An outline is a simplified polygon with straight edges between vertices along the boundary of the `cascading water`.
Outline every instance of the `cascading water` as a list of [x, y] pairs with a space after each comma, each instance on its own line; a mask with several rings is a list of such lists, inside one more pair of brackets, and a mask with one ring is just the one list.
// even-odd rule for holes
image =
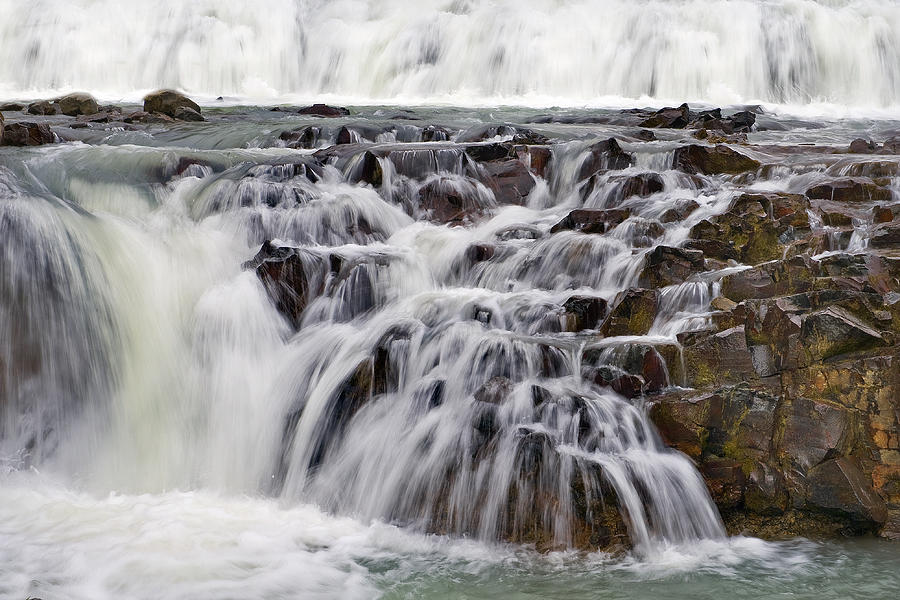
[[[520, 540], [551, 547], [605, 543], [626, 532], [614, 523], [621, 512], [633, 544], [644, 553], [661, 541], [678, 542], [722, 536], [722, 527], [701, 478], [685, 458], [665, 450], [642, 410], [612, 392], [596, 389], [581, 358], [582, 341], [560, 333], [565, 318], [558, 309], [577, 288], [602, 299], [633, 285], [644, 251], [634, 252], [629, 223], [659, 210], [651, 198], [620, 226], [623, 236], [567, 235], [517, 240], [516, 225], [539, 237], [567, 206], [513, 210], [475, 229], [448, 229], [413, 221], [400, 207], [417, 204], [403, 196], [429, 186], [435, 176], [465, 178], [457, 149], [400, 151], [396, 174], [377, 190], [348, 184], [333, 166], [314, 184], [305, 165], [263, 152], [195, 153], [181, 175], [173, 175], [170, 150], [69, 148], [34, 154], [4, 168], [4, 235], [11, 241], [4, 256], [5, 322], [9, 322], [4, 384], [5, 459], [10, 468], [32, 466], [82, 481], [92, 488], [143, 491], [205, 487], [232, 492], [276, 494], [287, 502], [311, 501], [338, 513], [491, 540]], [[256, 275], [240, 266], [268, 238], [291, 247], [309, 282], [302, 314], [290, 324], [276, 312]], [[466, 266], [471, 244], [489, 241], [509, 238], [492, 261]], [[703, 313], [704, 301], [685, 304], [677, 293], [668, 314]], [[665, 318], [660, 326], [670, 337], [682, 329]], [[114, 184], [120, 172], [130, 172], [131, 184]], [[566, 257], [572, 247], [583, 247], [577, 261]], [[697, 218], [720, 205], [714, 196]], [[571, 151], [568, 159], [580, 164], [585, 154]], [[597, 188], [615, 190], [616, 181]]]
[[606, 104], [640, 98], [728, 103], [753, 102], [804, 104], [812, 101], [873, 108], [900, 104], [900, 82], [895, 67], [900, 59], [900, 8], [895, 2], [872, 0], [717, 0], [579, 0], [564, 3], [454, 0], [421, 0], [412, 11], [407, 1], [270, 0], [264, 7], [239, 1], [124, 3], [111, 0], [44, 0], [36, 2], [5, 0], [0, 3], [0, 91], [11, 97], [65, 89], [86, 89], [112, 98], [137, 97], [135, 91], [171, 86], [213, 98], [221, 95], [270, 101], [293, 97], [311, 99], [325, 94], [357, 102], [416, 102], [440, 100], [453, 103], [552, 105]]

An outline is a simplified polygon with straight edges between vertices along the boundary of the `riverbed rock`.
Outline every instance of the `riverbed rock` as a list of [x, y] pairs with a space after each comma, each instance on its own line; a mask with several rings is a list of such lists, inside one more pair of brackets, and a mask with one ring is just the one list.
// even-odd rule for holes
[[677, 148], [674, 154], [674, 167], [687, 173], [711, 175], [724, 174], [738, 174], [757, 171], [760, 167], [761, 163], [725, 145], [720, 145], [713, 147], [694, 144]]
[[612, 303], [612, 308], [600, 328], [601, 334], [605, 336], [644, 335], [649, 332], [657, 314], [659, 298], [659, 292], [654, 289], [645, 289], [633, 288], [619, 293]]
[[99, 107], [95, 98], [89, 94], [85, 93], [73, 93], [60, 97], [55, 101], [58, 105], [61, 113], [68, 116], [91, 115], [99, 112]]
[[350, 115], [350, 111], [346, 108], [333, 106], [318, 103], [310, 106], [304, 107], [296, 111], [300, 114], [329, 118], [336, 118]]
[[609, 170], [619, 170], [627, 168], [633, 164], [634, 158], [623, 150], [615, 138], [609, 139], [594, 143], [588, 149], [588, 153], [579, 169], [577, 180], [585, 180], [597, 172]]
[[646, 255], [643, 269], [640, 274], [638, 282], [640, 286], [648, 288], [657, 288], [682, 283], [692, 276], [705, 270], [704, 256], [702, 251], [664, 246], [658, 246]]
[[870, 179], [863, 177], [849, 177], [834, 180], [807, 188], [806, 195], [812, 199], [830, 200], [836, 202], [890, 202], [892, 198], [891, 190], [880, 186]]
[[627, 209], [575, 209], [560, 221], [551, 227], [550, 232], [555, 233], [562, 231], [578, 231], [584, 233], [605, 233], [625, 221], [630, 216], [631, 211]]
[[[149, 113], [160, 113], [177, 119], [179, 110], [185, 108], [194, 111], [199, 115], [203, 112], [199, 105], [183, 94], [174, 90], [159, 90], [145, 96], [143, 102], [143, 111]], [[183, 116], [189, 113], [183, 112], [179, 113]]]
[[4, 132], [2, 138], [3, 145], [8, 146], [35, 146], [55, 143], [57, 140], [56, 136], [48, 125], [28, 122], [17, 122], [3, 126]]
[[676, 108], [668, 107], [661, 109], [648, 118], [641, 122], [639, 126], [647, 128], [668, 128], [683, 129], [691, 122], [691, 114], [688, 106], [686, 103]]
[[58, 104], [45, 100], [33, 102], [28, 105], [27, 110], [28, 114], [37, 115], [54, 115], [59, 114], [60, 110]]
[[575, 332], [596, 329], [601, 322], [606, 313], [608, 303], [602, 298], [591, 296], [584, 296], [576, 295], [569, 297], [563, 305], [564, 311], [563, 317], [565, 331]]
[[799, 256], [785, 260], [776, 260], [760, 264], [752, 268], [728, 275], [722, 279], [722, 294], [731, 300], [737, 302], [752, 298], [769, 298], [805, 292], [810, 290], [814, 287], [818, 273], [818, 263], [806, 257]]

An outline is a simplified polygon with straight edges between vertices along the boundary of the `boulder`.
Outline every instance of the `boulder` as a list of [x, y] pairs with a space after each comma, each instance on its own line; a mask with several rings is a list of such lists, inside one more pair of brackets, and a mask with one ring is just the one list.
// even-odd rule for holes
[[182, 106], [177, 108], [176, 108], [172, 117], [177, 120], [184, 121], [191, 121], [195, 122], [204, 121], [205, 119], [198, 111], [186, 106]]
[[666, 246], [658, 246], [645, 256], [644, 266], [637, 283], [642, 287], [649, 288], [658, 288], [682, 283], [695, 274], [705, 270], [703, 251], [677, 248]]
[[493, 191], [497, 204], [502, 205], [527, 205], [527, 198], [535, 186], [535, 181], [528, 168], [522, 161], [514, 159], [502, 161], [494, 161], [483, 163], [481, 173], [482, 182]]
[[660, 215], [659, 219], [661, 223], [669, 223], [682, 221], [692, 214], [695, 210], [699, 208], [699, 204], [695, 201], [691, 199], [679, 199], [675, 201], [673, 206], [667, 209]]
[[591, 296], [576, 296], [569, 297], [563, 305], [564, 331], [575, 332], [596, 329], [605, 315], [608, 303], [602, 298]]
[[313, 105], [302, 108], [297, 111], [299, 114], [315, 116], [329, 118], [333, 118], [345, 116], [349, 116], [350, 112], [347, 108], [331, 106], [323, 104], [313, 104]]
[[871, 154], [878, 151], [878, 146], [874, 142], [859, 138], [852, 141], [849, 146], [849, 152], [855, 154]]
[[633, 288], [619, 293], [612, 303], [613, 307], [600, 328], [601, 334], [607, 337], [632, 335], [636, 336], [647, 335], [656, 317], [659, 300], [659, 294], [657, 290]]
[[2, 140], [3, 145], [8, 146], [35, 146], [54, 143], [57, 141], [55, 135], [48, 125], [25, 122], [18, 122], [5, 125]]
[[887, 519], [887, 509], [883, 500], [872, 488], [871, 479], [863, 473], [858, 461], [853, 458], [840, 457], [821, 464], [811, 470], [808, 475], [809, 495], [808, 505], [829, 512], [835, 512], [839, 515], [848, 518], [858, 531], [870, 531], [875, 529]]
[[325, 280], [331, 265], [326, 258], [302, 249], [278, 246], [266, 241], [253, 259], [243, 267], [253, 269], [262, 282], [275, 307], [296, 330], [300, 328], [304, 311], [310, 302], [323, 291]]
[[587, 150], [587, 154], [582, 163], [578, 173], [577, 179], [581, 181], [600, 171], [611, 170], [619, 170], [627, 168], [633, 164], [633, 157], [622, 149], [615, 138], [611, 138], [592, 144]]
[[[201, 107], [189, 98], [179, 92], [172, 90], [161, 90], [151, 93], [144, 97], [143, 104], [143, 111], [149, 113], [159, 113], [177, 119], [176, 114], [180, 109], [185, 108], [190, 109], [198, 114], [202, 112]], [[181, 112], [182, 116], [188, 113]]]
[[834, 180], [811, 187], [806, 191], [806, 195], [812, 199], [829, 200], [837, 202], [890, 202], [892, 198], [891, 190], [878, 185], [870, 179], [862, 177], [849, 177]]
[[492, 378], [485, 383], [473, 394], [476, 401], [495, 405], [500, 405], [507, 399], [513, 390], [514, 386], [508, 377], [502, 376], [497, 376]]
[[91, 115], [99, 112], [99, 107], [95, 98], [89, 94], [85, 93], [73, 93], [61, 97], [55, 101], [57, 103], [61, 113], [68, 116]]
[[691, 114], [688, 106], [686, 103], [676, 108], [668, 107], [661, 109], [648, 118], [641, 122], [639, 126], [647, 128], [672, 128], [683, 129], [691, 122]]
[[900, 248], [900, 223], [892, 221], [892, 222], [882, 224], [875, 228], [871, 233], [869, 241], [869, 245], [873, 248], [882, 249], [889, 249]]
[[5, 103], [0, 103], [0, 112], [18, 112], [26, 110], [26, 105], [16, 102], [7, 102]]
[[445, 224], [457, 224], [479, 218], [492, 207], [491, 200], [484, 195], [488, 192], [472, 180], [444, 176], [437, 176], [429, 179], [419, 190], [419, 204], [422, 209], [432, 221]]
[[674, 168], [693, 174], [715, 175], [720, 174], [738, 174], [757, 171], [760, 167], [761, 163], [724, 145], [720, 145], [713, 147], [693, 144], [677, 148], [674, 153]]
[[34, 102], [28, 105], [27, 110], [28, 114], [37, 115], [54, 115], [59, 114], [60, 110], [58, 105], [46, 100]]

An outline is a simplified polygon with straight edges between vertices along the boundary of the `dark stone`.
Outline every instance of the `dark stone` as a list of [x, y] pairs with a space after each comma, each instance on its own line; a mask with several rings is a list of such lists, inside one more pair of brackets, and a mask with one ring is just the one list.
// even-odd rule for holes
[[803, 320], [800, 335], [800, 344], [811, 361], [818, 361], [848, 353], [871, 349], [887, 345], [886, 341], [880, 333], [841, 307], [832, 306], [822, 311], [811, 314]]
[[174, 90], [160, 90], [146, 95], [143, 102], [143, 111], [149, 113], [160, 113], [176, 119], [176, 112], [181, 108], [189, 108], [199, 114], [202, 112], [201, 107], [186, 96]]
[[521, 161], [515, 160], [498, 161], [483, 163], [482, 181], [494, 194], [497, 204], [502, 205], [525, 205], [529, 194], [535, 186], [535, 181], [528, 168]]
[[287, 147], [292, 148], [312, 149], [316, 147], [321, 135], [321, 128], [314, 126], [308, 126], [297, 129], [283, 132], [279, 135], [279, 139], [285, 142]]
[[25, 122], [19, 122], [6, 125], [3, 128], [2, 144], [6, 146], [35, 146], [54, 143], [56, 142], [56, 138], [53, 132], [48, 125]]
[[0, 112], [16, 112], [23, 111], [27, 108], [25, 104], [14, 102], [8, 102], [6, 103], [0, 103]]
[[600, 329], [601, 334], [608, 337], [630, 335], [647, 335], [655, 319], [658, 308], [659, 295], [657, 290], [641, 289], [629, 289], [618, 294], [613, 302], [613, 307]]
[[849, 146], [849, 152], [855, 154], [871, 154], [878, 151], [878, 146], [874, 142], [859, 138], [852, 141]]
[[572, 296], [562, 305], [565, 311], [564, 315], [565, 323], [565, 331], [575, 332], [596, 329], [602, 319], [605, 315], [607, 307], [607, 303], [603, 298], [588, 296]]
[[304, 115], [309, 115], [328, 118], [333, 118], [345, 116], [349, 116], [350, 112], [347, 108], [330, 106], [323, 104], [316, 104], [299, 109], [297, 112]]
[[508, 398], [514, 387], [513, 383], [506, 377], [500, 375], [489, 380], [480, 387], [474, 394], [474, 398], [479, 402], [496, 405], [500, 405]]
[[830, 200], [838, 202], [889, 202], [893, 199], [890, 189], [879, 186], [870, 179], [861, 177], [847, 178], [838, 179], [811, 187], [806, 191], [806, 195], [812, 199]]
[[189, 107], [181, 106], [174, 110], [173, 118], [177, 120], [196, 122], [205, 121], [205, 118], [197, 111]]
[[762, 166], [759, 162], [740, 153], [724, 145], [712, 146], [689, 145], [677, 148], [674, 154], [674, 167], [688, 173], [712, 175], [719, 174], [738, 174], [757, 171]]
[[686, 103], [677, 108], [667, 107], [660, 110], [647, 119], [640, 123], [640, 127], [653, 128], [671, 128], [682, 129], [686, 127], [691, 120], [690, 110]]
[[643, 268], [638, 281], [639, 286], [647, 288], [657, 288], [682, 283], [695, 274], [705, 270], [703, 251], [662, 246], [658, 246], [646, 255]]
[[813, 289], [818, 273], [818, 264], [810, 259], [798, 256], [787, 260], [777, 260], [761, 264], [749, 269], [728, 275], [722, 279], [722, 294], [733, 301], [738, 302], [751, 298], [769, 298], [805, 292]]
[[622, 149], [615, 138], [611, 138], [592, 144], [588, 149], [588, 154], [581, 165], [577, 179], [581, 181], [600, 171], [625, 169], [633, 164], [634, 158]]
[[419, 190], [420, 207], [426, 211], [430, 219], [439, 223], [457, 224], [480, 217], [490, 208], [483, 198], [478, 188], [474, 182], [450, 177], [437, 177], [424, 184]]
[[46, 100], [34, 102], [28, 105], [27, 110], [28, 114], [37, 115], [54, 115], [59, 114], [60, 110], [58, 105]]
[[56, 100], [62, 114], [69, 116], [92, 115], [100, 111], [97, 101], [90, 95], [85, 93], [73, 93], [62, 97]]
[[630, 216], [630, 211], [626, 209], [575, 209], [550, 229], [551, 233], [570, 230], [578, 231], [584, 233], [605, 233], [620, 224]]

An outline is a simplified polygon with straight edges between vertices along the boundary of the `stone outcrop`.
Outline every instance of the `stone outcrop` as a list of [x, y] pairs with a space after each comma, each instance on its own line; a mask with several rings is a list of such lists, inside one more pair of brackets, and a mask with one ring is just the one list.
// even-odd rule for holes
[[687, 173], [708, 175], [729, 174], [733, 175], [748, 172], [755, 172], [760, 168], [761, 163], [725, 145], [709, 146], [694, 145], [680, 147], [674, 151], [674, 167]]
[[61, 113], [68, 116], [91, 115], [95, 114], [99, 112], [99, 107], [95, 98], [89, 94], [83, 93], [73, 93], [58, 98], [55, 102], [59, 107]]

